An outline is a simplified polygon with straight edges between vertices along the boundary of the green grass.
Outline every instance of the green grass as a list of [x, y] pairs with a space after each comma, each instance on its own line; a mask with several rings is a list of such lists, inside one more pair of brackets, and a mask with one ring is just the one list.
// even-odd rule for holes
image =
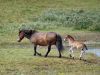
[[[79, 8], [88, 9], [98, 9], [100, 7], [99, 3], [100, 1], [98, 0], [89, 0], [91, 1], [84, 0], [69, 0], [71, 1], [67, 0], [52, 0], [54, 1], [46, 0], [37, 0], [39, 1], [35, 0], [29, 0], [31, 1], [25, 0], [0, 0], [0, 10], [1, 8], [0, 14], [1, 12], [1, 17], [2, 21], [7, 22], [16, 22], [14, 21], [18, 22], [29, 21], [31, 20], [27, 20], [33, 17], [38, 14], [39, 14], [46, 9], [51, 8], [56, 8], [63, 9], [61, 8], [66, 9], [66, 8], [69, 9], [75, 9]], [[75, 2], [77, 1], [77, 3]]]
[[[92, 24], [92, 26], [88, 27], [92, 30], [96, 29], [96, 31], [99, 27], [98, 25], [100, 24], [100, 1], [98, 0], [0, 0], [0, 75], [99, 75], [100, 73], [100, 58], [93, 54], [89, 54], [89, 52], [86, 56], [87, 61], [82, 61], [78, 59], [79, 55], [79, 52], [76, 52], [75, 55], [76, 56], [75, 60], [70, 59], [68, 55], [68, 49], [66, 49], [66, 51], [62, 53], [63, 57], [64, 58], [57, 58], [58, 54], [57, 50], [54, 49], [50, 52], [49, 57], [45, 58], [44, 57], [44, 56], [46, 52], [45, 48], [41, 49], [40, 47], [38, 50], [38, 52], [42, 53], [43, 56], [42, 57], [38, 56], [33, 56], [33, 51], [31, 46], [28, 40], [26, 39], [25, 39], [20, 43], [19, 44], [16, 40], [18, 36], [18, 32], [19, 28], [33, 29], [37, 29], [38, 31], [45, 32], [53, 31], [58, 33], [62, 35], [63, 38], [66, 34], [70, 34], [73, 36], [77, 39], [90, 41], [94, 41], [96, 42], [100, 41], [100, 32], [95, 32], [87, 31], [90, 29], [77, 30], [73, 27], [68, 26], [71, 25], [76, 25], [75, 22], [75, 15], [78, 21], [78, 22], [82, 20], [82, 22], [84, 22]], [[70, 15], [70, 21], [67, 21], [71, 24], [66, 23], [66, 18], [69, 14]], [[80, 17], [82, 16], [77, 12], [80, 12], [82, 10], [83, 18]], [[81, 19], [78, 19], [79, 16]], [[93, 22], [91, 23], [90, 22], [91, 20]], [[74, 22], [71, 21], [72, 20], [74, 20]], [[72, 15], [73, 13], [74, 15], [74, 16]], [[88, 20], [89, 17], [89, 21]]]
[[[52, 0], [54, 1], [46, 0], [29, 0], [31, 1], [27, 0], [0, 0], [0, 21], [1, 25], [11, 23], [21, 23], [26, 22], [24, 23], [32, 22], [34, 18], [38, 15], [39, 15], [44, 11], [48, 9], [62, 9], [66, 10], [73, 9], [83, 9], [88, 10], [92, 10], [96, 11], [94, 10], [99, 10], [100, 5], [99, 3], [100, 1], [98, 0], [89, 0], [91, 1], [84, 0], [69, 0], [71, 1], [67, 0]], [[77, 3], [75, 2], [77, 1]]]
[[[25, 26], [29, 28], [38, 29], [42, 31], [45, 31], [53, 29], [53, 30], [58, 29], [64, 26], [65, 29], [65, 26], [70, 25], [76, 24], [75, 22], [71, 23], [72, 21], [67, 21], [71, 24], [66, 23], [66, 19], [65, 19], [68, 15], [75, 14], [76, 14], [76, 18], [77, 17], [81, 17], [80, 18], [82, 17], [78, 14], [76, 13], [80, 11], [80, 10], [84, 10], [84, 11], [83, 15], [90, 16], [87, 18], [89, 18], [93, 17], [92, 18], [93, 26], [90, 25], [89, 29], [92, 30], [99, 30], [100, 26], [99, 28], [99, 14], [100, 8], [98, 7], [100, 7], [99, 3], [100, 1], [98, 0], [93, 0], [89, 1], [85, 0], [77, 0], [77, 4], [75, 0], [52, 0], [54, 1], [46, 0], [29, 0], [31, 1], [25, 0], [0, 0], [0, 36], [1, 40], [4, 36], [7, 37], [9, 36], [7, 35], [13, 35], [13, 36], [15, 39], [14, 35], [15, 37], [17, 33], [19, 28], [23, 26], [23, 27]], [[52, 19], [52, 16], [48, 14], [52, 14], [53, 15], [53, 19], [57, 20], [57, 22], [55, 22], [49, 21], [49, 22], [45, 20], [45, 18], [50, 19], [48, 18]], [[70, 16], [70, 19], [72, 20], [76, 20], [72, 18], [74, 17], [75, 19], [75, 16]], [[55, 16], [57, 16], [57, 19], [55, 19]], [[66, 28], [65, 32], [67, 30], [67, 26]], [[93, 19], [94, 17], [95, 19], [94, 21]], [[90, 21], [86, 21], [86, 23], [88, 22]], [[77, 25], [74, 27], [78, 27]], [[61, 33], [63, 31], [62, 29]], [[83, 20], [85, 19], [80, 19]], [[41, 21], [44, 20], [46, 21]], [[82, 24], [84, 24], [83, 22]], [[57, 32], [59, 32], [58, 30]], [[72, 11], [73, 10], [75, 11]]]
[[47, 58], [44, 58], [44, 56], [46, 52], [45, 52], [46, 50], [44, 49], [40, 50], [40, 49], [37, 51], [42, 53], [42, 57], [38, 56], [33, 56], [33, 50], [29, 48], [22, 48], [24, 49], [19, 48], [13, 49], [14, 48], [7, 49], [9, 48], [3, 49], [1, 47], [0, 52], [0, 74], [5, 75], [33, 75], [33, 74], [36, 75], [67, 75], [65, 74], [74, 75], [81, 75], [79, 74], [84, 75], [84, 74], [87, 75], [99, 75], [100, 65], [98, 58], [98, 57], [94, 56], [96, 55], [91, 54], [87, 54], [86, 57], [87, 61], [83, 61], [78, 59], [78, 55], [80, 54], [76, 52], [76, 56], [75, 60], [69, 58], [68, 53], [67, 49], [62, 55], [64, 56], [62, 58], [58, 58], [58, 52], [55, 50], [51, 50], [51, 51]]

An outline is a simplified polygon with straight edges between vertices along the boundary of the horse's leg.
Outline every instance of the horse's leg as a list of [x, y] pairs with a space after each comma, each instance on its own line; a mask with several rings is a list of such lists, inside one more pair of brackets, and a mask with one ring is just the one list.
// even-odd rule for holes
[[51, 45], [49, 45], [48, 48], [48, 50], [45, 56], [46, 57], [47, 57], [51, 49]]
[[34, 56], [36, 56], [36, 51], [37, 45], [34, 45]]
[[85, 54], [85, 50], [82, 49], [82, 50], [80, 54], [80, 61], [82, 59], [84, 54]]
[[60, 49], [59, 51], [58, 49], [59, 53], [59, 58], [61, 58], [62, 57]]
[[37, 45], [34, 45], [34, 55], [35, 57], [37, 53], [40, 57], [41, 55], [41, 53], [39, 53], [36, 51], [37, 47]]
[[74, 60], [73, 48], [72, 46], [69, 50], [70, 52], [70, 58], [71, 56]]
[[69, 54], [70, 58], [72, 57], [70, 48], [69, 50]]

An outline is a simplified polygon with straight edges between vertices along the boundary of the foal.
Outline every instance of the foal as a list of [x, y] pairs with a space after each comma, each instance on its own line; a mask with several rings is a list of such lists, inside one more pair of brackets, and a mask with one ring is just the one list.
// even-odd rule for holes
[[77, 41], [70, 35], [67, 35], [64, 40], [64, 41], [68, 40], [70, 48], [69, 50], [70, 52], [70, 57], [72, 57], [74, 59], [73, 49], [76, 48], [77, 49], [81, 49], [80, 57], [80, 61], [85, 53], [85, 50], [88, 50], [87, 47], [83, 42]]

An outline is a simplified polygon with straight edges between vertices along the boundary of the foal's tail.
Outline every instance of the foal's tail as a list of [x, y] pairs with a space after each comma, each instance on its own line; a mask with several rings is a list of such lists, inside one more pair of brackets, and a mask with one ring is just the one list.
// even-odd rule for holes
[[87, 47], [84, 43], [84, 47], [87, 51], [89, 49]]
[[58, 34], [57, 34], [56, 47], [57, 47], [59, 51], [63, 51], [64, 49], [62, 42], [62, 39], [60, 35]]

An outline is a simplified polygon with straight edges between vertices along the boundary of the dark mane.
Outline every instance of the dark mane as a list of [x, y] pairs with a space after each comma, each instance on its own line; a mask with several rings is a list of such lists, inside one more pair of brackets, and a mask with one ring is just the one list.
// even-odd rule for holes
[[76, 40], [70, 35], [67, 35], [68, 38], [74, 40], [72, 41]]
[[24, 32], [24, 36], [29, 39], [30, 39], [31, 35], [37, 32], [36, 30], [32, 30], [22, 29], [18, 31], [20, 32]]

